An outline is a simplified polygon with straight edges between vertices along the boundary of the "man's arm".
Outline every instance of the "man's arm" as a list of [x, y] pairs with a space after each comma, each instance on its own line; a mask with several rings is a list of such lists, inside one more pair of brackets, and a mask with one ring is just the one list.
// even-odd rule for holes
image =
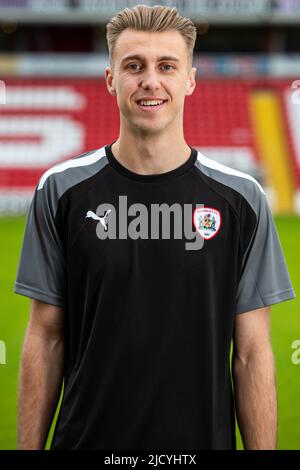
[[277, 443], [277, 397], [274, 359], [270, 339], [270, 307], [267, 307], [236, 315], [233, 341], [232, 373], [237, 419], [245, 450], [275, 450]]
[[17, 449], [22, 450], [40, 450], [45, 448], [48, 434], [60, 395], [63, 375], [64, 351], [64, 312], [63, 308], [32, 299], [29, 323], [26, 330], [23, 346], [19, 377], [19, 391], [17, 437]]

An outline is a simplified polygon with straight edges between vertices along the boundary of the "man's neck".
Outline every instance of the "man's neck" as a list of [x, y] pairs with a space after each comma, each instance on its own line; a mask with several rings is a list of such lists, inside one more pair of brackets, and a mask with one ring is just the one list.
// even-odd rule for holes
[[186, 162], [190, 156], [191, 152], [190, 148], [183, 138], [170, 141], [165, 139], [158, 140], [148, 139], [138, 139], [130, 137], [124, 137], [120, 136], [116, 142], [111, 147], [112, 153], [119, 162], [121, 164], [132, 172], [143, 175], [164, 173], [173, 170]]

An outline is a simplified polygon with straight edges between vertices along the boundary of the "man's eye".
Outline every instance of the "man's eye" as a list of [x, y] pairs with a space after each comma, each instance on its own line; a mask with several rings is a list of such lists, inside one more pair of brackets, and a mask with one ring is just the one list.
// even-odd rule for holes
[[[140, 70], [135, 67], [139, 67], [142, 65], [135, 63], [131, 63], [133, 64], [128, 64], [126, 68], [128, 69], [135, 70], [133, 71]], [[171, 70], [176, 68], [173, 65], [169, 64], [162, 64], [162, 67], [171, 67], [165, 70]]]
[[[171, 67], [173, 70], [175, 67], [173, 65], [169, 64], [163, 64], [163, 67]], [[170, 68], [169, 70], [171, 70]]]
[[132, 63], [134, 64], [128, 64], [126, 68], [134, 70], [137, 70], [132, 67], [134, 66], [139, 66], [139, 64]]

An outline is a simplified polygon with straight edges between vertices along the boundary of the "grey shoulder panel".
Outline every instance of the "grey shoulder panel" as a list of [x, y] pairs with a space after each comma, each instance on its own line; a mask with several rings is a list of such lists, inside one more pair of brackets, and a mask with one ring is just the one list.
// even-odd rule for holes
[[[251, 176], [220, 164], [206, 157], [198, 151], [198, 158], [194, 165], [207, 176], [239, 192], [256, 214], [256, 225], [249, 235], [249, 224], [245, 223], [241, 227], [241, 237], [251, 236], [250, 241], [243, 255], [241, 270], [241, 274], [237, 288], [236, 297], [236, 314], [242, 313], [294, 298], [295, 294], [290, 279], [285, 259], [271, 211], [268, 204], [265, 192], [259, 183]], [[247, 222], [247, 206], [243, 206], [243, 220]]]
[[198, 151], [198, 156], [195, 165], [197, 168], [207, 176], [233, 189], [243, 196], [258, 216], [262, 195], [266, 196], [265, 191], [256, 179], [249, 175], [221, 164], [205, 156]]
[[[37, 186], [37, 192], [42, 191], [46, 188], [50, 195], [56, 199], [51, 201], [51, 205], [54, 210], [57, 208], [58, 202], [62, 195], [69, 189], [84, 180], [94, 175], [106, 166], [108, 162], [105, 151], [105, 145], [99, 149], [88, 152], [80, 156], [67, 160], [48, 169], [41, 177]], [[49, 188], [51, 188], [55, 187], [55, 192]]]
[[94, 175], [102, 169], [108, 162], [105, 152], [105, 146], [98, 150], [90, 152], [76, 158], [71, 159], [52, 167], [43, 174], [36, 188], [30, 207], [26, 224], [16, 280], [14, 286], [14, 292], [51, 304], [63, 306], [66, 296], [66, 266], [65, 251], [58, 232], [55, 219], [60, 198], [68, 189]]

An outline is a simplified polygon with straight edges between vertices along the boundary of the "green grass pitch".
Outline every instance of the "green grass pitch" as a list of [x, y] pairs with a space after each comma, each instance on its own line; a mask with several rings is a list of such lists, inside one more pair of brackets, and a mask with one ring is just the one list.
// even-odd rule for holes
[[[278, 439], [278, 449], [300, 449], [300, 365], [292, 364], [291, 357], [293, 350], [291, 346], [293, 341], [300, 338], [300, 250], [298, 246], [300, 235], [300, 218], [294, 217], [275, 217], [276, 223], [294, 287], [298, 296], [295, 300], [281, 303], [272, 307], [271, 324], [271, 335], [276, 364], [276, 373], [278, 393], [279, 426]], [[6, 346], [6, 364], [0, 364], [0, 449], [16, 449], [16, 444], [17, 384], [19, 363], [23, 337], [29, 313], [29, 298], [14, 294], [12, 290], [17, 268], [25, 223], [25, 218], [0, 218], [0, 263], [1, 268], [0, 283], [0, 340], [4, 341]], [[238, 449], [242, 449], [241, 439], [237, 431]], [[50, 431], [47, 448], [51, 438]]]

